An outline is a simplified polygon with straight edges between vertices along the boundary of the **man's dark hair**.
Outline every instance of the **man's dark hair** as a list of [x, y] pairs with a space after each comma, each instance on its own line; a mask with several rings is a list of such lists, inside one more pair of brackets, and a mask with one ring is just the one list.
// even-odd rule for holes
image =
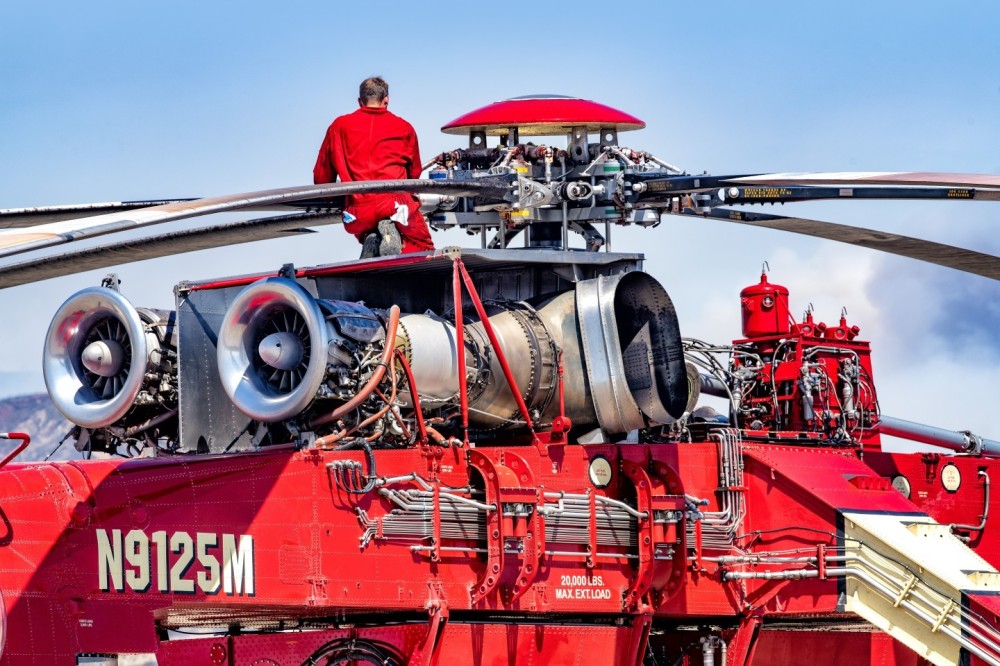
[[388, 96], [389, 90], [387, 82], [380, 77], [374, 76], [366, 79], [360, 84], [359, 91], [359, 98], [363, 104], [374, 103], [380, 103]]

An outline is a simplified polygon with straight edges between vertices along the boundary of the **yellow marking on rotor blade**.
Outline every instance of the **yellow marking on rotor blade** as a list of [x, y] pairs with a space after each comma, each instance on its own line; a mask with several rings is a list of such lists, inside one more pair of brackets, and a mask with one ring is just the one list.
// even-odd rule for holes
[[791, 195], [791, 190], [780, 187], [749, 187], [743, 189], [742, 194], [743, 198], [774, 198]]

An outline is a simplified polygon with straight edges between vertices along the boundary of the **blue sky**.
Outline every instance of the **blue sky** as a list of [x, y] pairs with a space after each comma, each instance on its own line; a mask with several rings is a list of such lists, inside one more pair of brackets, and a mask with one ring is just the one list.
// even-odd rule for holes
[[[330, 119], [353, 108], [359, 80], [381, 73], [391, 84], [392, 109], [416, 126], [425, 157], [462, 143], [437, 129], [456, 116], [498, 99], [543, 92], [581, 96], [620, 108], [647, 121], [647, 129], [619, 137], [626, 146], [647, 150], [692, 172], [733, 173], [777, 171], [912, 170], [1000, 173], [1000, 5], [994, 2], [634, 3], [511, 4], [461, 3], [372, 3], [351, 9], [330, 2], [155, 3], [99, 2], [4, 3], [0, 8], [0, 208], [180, 196], [208, 196], [310, 182], [316, 149]], [[680, 220], [652, 229], [615, 232], [612, 248], [646, 252], [648, 270], [666, 286], [679, 308], [683, 333], [724, 343], [739, 335], [739, 289], [757, 280], [763, 260], [770, 262], [772, 281], [789, 286], [796, 315], [812, 301], [821, 320], [835, 320], [843, 305], [875, 349], [877, 387], [885, 413], [948, 427], [976, 429], [1000, 439], [992, 414], [1000, 356], [1000, 287], [987, 280], [833, 244], [711, 222]], [[139, 306], [172, 307], [172, 285], [183, 280], [345, 260], [357, 255], [357, 243], [337, 227], [326, 227], [316, 238], [249, 245], [120, 267], [124, 293]], [[800, 215], [914, 235], [1000, 254], [996, 229], [1000, 205], [979, 203], [834, 203], [795, 207]], [[41, 390], [41, 342], [50, 316], [77, 289], [99, 282], [102, 271], [0, 292], [0, 347], [8, 352], [0, 372], [0, 396]], [[442, 235], [438, 245], [466, 243], [464, 235]]]

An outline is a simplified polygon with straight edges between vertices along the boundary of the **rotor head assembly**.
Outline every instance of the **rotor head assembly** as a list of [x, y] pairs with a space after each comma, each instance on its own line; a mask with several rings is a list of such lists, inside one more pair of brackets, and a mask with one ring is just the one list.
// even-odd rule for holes
[[[559, 95], [534, 95], [496, 102], [470, 112], [441, 127], [444, 133], [468, 135], [468, 146], [437, 155], [429, 177], [439, 181], [475, 179], [504, 176], [511, 180], [512, 195], [505, 201], [493, 203], [468, 199], [424, 199], [424, 209], [435, 227], [457, 226], [483, 235], [483, 247], [504, 248], [523, 230], [527, 245], [534, 247], [570, 248], [570, 232], [583, 236], [586, 249], [593, 250], [606, 246], [610, 224], [653, 224], [659, 216], [631, 202], [631, 181], [624, 176], [648, 178], [676, 174], [679, 170], [645, 152], [618, 147], [619, 132], [645, 128], [645, 123], [629, 114], [597, 102]], [[552, 144], [534, 142], [534, 137], [552, 137]], [[605, 225], [604, 235], [594, 224]], [[488, 145], [497, 136], [498, 145]], [[496, 232], [488, 242], [487, 233]]]

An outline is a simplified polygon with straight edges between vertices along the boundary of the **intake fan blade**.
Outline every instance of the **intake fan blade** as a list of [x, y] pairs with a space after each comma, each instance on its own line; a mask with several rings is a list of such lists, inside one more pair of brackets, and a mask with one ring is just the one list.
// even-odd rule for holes
[[[219, 328], [217, 348], [217, 362], [223, 387], [234, 404], [250, 418], [267, 422], [276, 422], [291, 418], [301, 412], [311, 403], [326, 372], [330, 341], [324, 316], [315, 299], [295, 281], [277, 277], [261, 279], [242, 290], [229, 307]], [[276, 336], [295, 336], [299, 340], [300, 352], [294, 364], [287, 368], [270, 365], [269, 342]]]

